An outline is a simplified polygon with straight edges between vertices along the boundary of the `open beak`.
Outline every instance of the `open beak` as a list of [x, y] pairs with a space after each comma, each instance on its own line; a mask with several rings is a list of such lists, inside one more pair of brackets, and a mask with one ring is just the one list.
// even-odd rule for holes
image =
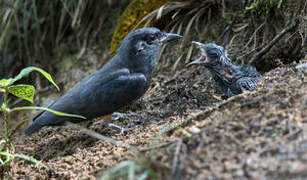
[[196, 64], [202, 64], [203, 63], [202, 58], [199, 58], [187, 64], [186, 66], [188, 66]]
[[161, 38], [161, 43], [164, 44], [168, 43], [169, 42], [177, 40], [182, 38], [183, 37], [177, 34], [170, 33], [166, 33], [166, 35], [162, 40]]
[[204, 44], [194, 41], [191, 42], [196, 45], [196, 46], [201, 52], [201, 57], [200, 57], [197, 59], [187, 64], [186, 66], [188, 66], [196, 64], [204, 64], [209, 62], [209, 58], [208, 60], [207, 55], [204, 49]]

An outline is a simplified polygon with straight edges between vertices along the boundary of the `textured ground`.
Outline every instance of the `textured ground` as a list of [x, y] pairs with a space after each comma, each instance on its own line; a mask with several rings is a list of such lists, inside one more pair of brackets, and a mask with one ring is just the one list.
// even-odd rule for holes
[[[80, 125], [105, 135], [124, 142], [144, 150], [145, 155], [149, 155], [148, 151], [143, 149], [150, 147], [157, 134], [167, 127], [174, 127], [159, 138], [158, 145], [164, 145], [155, 149], [153, 161], [163, 165], [163, 170], [155, 168], [161, 178], [171, 177], [186, 179], [277, 179], [302, 178], [307, 177], [307, 142], [306, 133], [307, 97], [306, 76], [295, 69], [295, 64], [278, 68], [263, 74], [263, 80], [256, 91], [233, 97], [225, 101], [220, 100], [212, 79], [204, 75], [202, 66], [179, 70], [175, 76], [156, 75], [153, 81], [151, 89], [145, 94], [143, 98], [132, 105], [121, 110], [121, 112], [134, 112], [141, 116], [121, 120], [117, 122], [120, 126], [142, 125], [136, 129], [119, 136], [115, 135], [115, 131], [105, 126], [105, 118], [98, 118]], [[55, 127], [51, 128], [43, 128], [40, 132], [28, 137], [15, 138], [16, 152], [32, 156], [51, 168], [49, 171], [39, 165], [35, 165], [22, 160], [14, 161], [12, 171], [13, 179], [93, 179], [104, 170], [115, 165], [121, 161], [135, 158], [132, 151], [93, 138], [69, 127]]]

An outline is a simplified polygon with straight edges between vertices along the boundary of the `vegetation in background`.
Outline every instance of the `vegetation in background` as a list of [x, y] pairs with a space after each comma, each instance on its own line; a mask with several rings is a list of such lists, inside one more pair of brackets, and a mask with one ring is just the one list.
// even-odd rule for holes
[[[110, 52], [114, 55], [122, 39], [135, 28], [145, 25], [152, 26], [157, 26], [163, 29], [191, 36], [193, 34], [203, 41], [215, 42], [231, 48], [235, 46], [243, 46], [240, 52], [234, 49], [235, 58], [240, 62], [246, 62], [252, 52], [258, 51], [255, 47], [260, 48], [265, 42], [273, 39], [276, 34], [288, 25], [291, 19], [297, 17], [304, 5], [304, 0], [295, 1], [272, 0], [268, 1], [252, 0], [242, 2], [238, 1], [186, 0], [161, 0], [149, 1], [145, 0], [105, 1], [90, 1], [74, 0], [48, 1], [44, 2], [33, 0], [20, 0], [16, 1], [2, 0], [0, 6], [0, 77], [8, 77], [16, 75], [19, 70], [25, 67], [39, 64], [50, 71], [54, 71], [60, 59], [65, 55], [73, 54], [80, 58], [85, 52], [86, 48], [98, 45], [99, 49], [110, 48]], [[291, 39], [291, 48], [281, 53], [284, 58], [292, 50], [302, 49], [293, 44], [301, 44], [297, 38], [302, 36], [306, 37], [305, 32], [301, 32], [301, 36], [296, 33]], [[181, 60], [187, 61], [192, 53], [192, 47], [188, 47]], [[251, 36], [251, 40], [246, 42], [237, 38]], [[254, 39], [263, 35], [266, 37], [262, 39]], [[178, 64], [180, 60], [176, 60], [171, 64]], [[246, 43], [242, 45], [233, 44], [239, 42]], [[266, 24], [262, 25], [263, 19], [267, 20]], [[300, 54], [294, 51], [291, 56]], [[121, 17], [116, 26], [116, 22], [120, 15]], [[191, 30], [198, 33], [190, 34]]]
[[[180, 2], [169, 2], [154, 10], [137, 23], [135, 25], [150, 24], [154, 21], [154, 26], [160, 26], [168, 31], [175, 32], [184, 36], [186, 40], [183, 40], [180, 47], [184, 53], [177, 59], [170, 59], [162, 61], [165, 64], [158, 64], [157, 69], [161, 67], [168, 67], [169, 64], [173, 64], [173, 73], [179, 64], [184, 64], [190, 60], [192, 54], [193, 48], [189, 42], [191, 39], [203, 42], [213, 42], [225, 46], [230, 53], [231, 58], [237, 63], [249, 63], [255, 65], [260, 71], [267, 71], [281, 64], [275, 61], [276, 58], [280, 59], [282, 63], [286, 64], [301, 58], [303, 54], [303, 47], [306, 35], [306, 31], [298, 30], [298, 26], [303, 22], [302, 14], [306, 5], [303, 0], [298, 2], [293, 0], [289, 1], [276, 0], [264, 1], [234, 1], [227, 0], [223, 1], [200, 0], [187, 0]], [[178, 63], [183, 60], [184, 63]]]
[[267, 15], [271, 12], [269, 11], [274, 11], [275, 8], [280, 8], [283, 2], [283, 0], [270, 0], [266, 2], [260, 1], [261, 0], [257, 0], [253, 2], [250, 5], [245, 7], [246, 12], [247, 11], [251, 11], [257, 14], [258, 15], [264, 14]]
[[78, 56], [81, 57], [87, 47], [91, 47], [96, 44], [104, 48], [108, 48], [108, 44], [105, 43], [112, 34], [115, 25], [114, 21], [120, 14], [123, 8], [129, 2], [128, 0], [122, 1], [118, 0], [114, 1], [93, 1], [71, 0], [49, 1], [25, 0], [18, 0], [14, 1], [8, 0], [0, 1], [0, 77], [8, 77], [16, 75], [22, 68], [38, 64], [48, 69], [53, 69], [56, 65], [61, 56], [71, 54], [79, 53]]
[[30, 161], [34, 163], [38, 163], [38, 161], [34, 159], [24, 155], [20, 154], [15, 154], [14, 150], [14, 146], [11, 139], [16, 132], [24, 125], [26, 121], [22, 121], [17, 125], [15, 129], [8, 129], [8, 123], [10, 120], [10, 114], [15, 111], [26, 110], [45, 110], [53, 113], [57, 115], [62, 116], [76, 117], [85, 119], [85, 117], [78, 115], [69, 114], [61, 112], [56, 111], [48, 108], [31, 106], [27, 106], [10, 108], [9, 104], [10, 100], [9, 97], [9, 93], [17, 97], [25, 100], [33, 104], [33, 100], [35, 92], [35, 87], [31, 85], [24, 84], [20, 84], [14, 85], [14, 83], [20, 80], [25, 77], [29, 76], [30, 72], [35, 71], [40, 73], [51, 83], [59, 90], [59, 88], [52, 78], [50, 74], [39, 68], [35, 67], [29, 67], [22, 70], [17, 76], [13, 78], [3, 79], [0, 80], [0, 95], [4, 94], [3, 95], [3, 101], [0, 107], [0, 112], [2, 112], [2, 118], [4, 122], [0, 122], [3, 124], [1, 131], [4, 133], [0, 137], [0, 178], [3, 179], [6, 173], [9, 176], [10, 162], [16, 157], [24, 159]]
[[[146, 26], [152, 26], [154, 22], [152, 20], [150, 23], [142, 24], [138, 24], [144, 17], [153, 11], [159, 8], [163, 5], [168, 2], [175, 1], [175, 0], [150, 0], [152, 1], [146, 0], [133, 0], [127, 7], [121, 16], [121, 17], [117, 24], [116, 28], [113, 34], [112, 40], [110, 48], [111, 55], [114, 56], [116, 53], [122, 40], [123, 40], [125, 36], [135, 29], [139, 28], [145, 25]], [[178, 1], [183, 1], [181, 0], [176, 0]]]

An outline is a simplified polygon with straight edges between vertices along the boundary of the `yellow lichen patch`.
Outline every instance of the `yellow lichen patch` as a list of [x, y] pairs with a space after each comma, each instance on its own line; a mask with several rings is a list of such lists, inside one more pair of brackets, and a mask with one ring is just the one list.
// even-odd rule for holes
[[[154, 10], [160, 7], [164, 4], [168, 2], [175, 1], [173, 0], [133, 0], [128, 6], [124, 12], [123, 13], [118, 23], [113, 35], [110, 50], [111, 54], [113, 57], [116, 53], [121, 42], [126, 35], [134, 29], [138, 28], [140, 27], [135, 27], [138, 23], [140, 21], [148, 14]], [[147, 26], [152, 26], [153, 24], [151, 23]]]

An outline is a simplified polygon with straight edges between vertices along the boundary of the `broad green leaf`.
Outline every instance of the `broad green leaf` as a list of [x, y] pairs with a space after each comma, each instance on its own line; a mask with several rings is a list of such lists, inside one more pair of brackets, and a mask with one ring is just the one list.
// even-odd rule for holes
[[1, 79], [0, 82], [0, 87], [5, 88], [10, 85], [8, 80], [6, 79]]
[[61, 112], [53, 110], [48, 108], [42, 107], [26, 106], [22, 107], [16, 107], [10, 110], [10, 112], [14, 111], [25, 110], [43, 110], [48, 111], [57, 115], [60, 116], [74, 117], [79, 118], [86, 119], [86, 117], [79, 115], [72, 114], [66, 113]]
[[58, 91], [59, 89], [59, 88], [52, 78], [50, 74], [43, 70], [43, 69], [31, 66], [31, 67], [24, 68], [13, 80], [13, 82], [17, 81], [23, 78], [28, 76], [30, 72], [34, 71], [38, 71], [39, 72], [50, 82], [57, 88]]
[[15, 85], [8, 87], [8, 92], [12, 94], [13, 94], [13, 95], [26, 100], [32, 103], [33, 103], [34, 93], [35, 95], [35, 90], [34, 86], [30, 85]]

